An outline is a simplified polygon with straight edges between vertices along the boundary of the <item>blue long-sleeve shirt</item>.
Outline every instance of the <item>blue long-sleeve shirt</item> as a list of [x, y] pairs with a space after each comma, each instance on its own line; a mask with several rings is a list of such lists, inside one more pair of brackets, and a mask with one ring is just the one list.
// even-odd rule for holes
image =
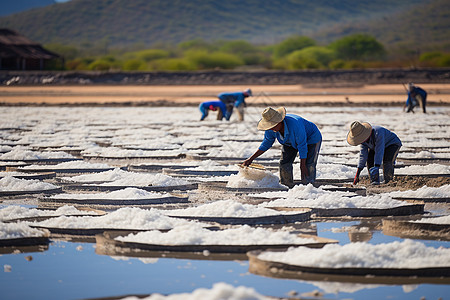
[[291, 114], [286, 114], [284, 121], [284, 137], [279, 132], [275, 132], [271, 130], [265, 130], [264, 139], [259, 148], [260, 150], [265, 151], [272, 147], [273, 144], [276, 138], [280, 144], [290, 146], [298, 150], [300, 158], [302, 159], [307, 157], [307, 145], [312, 144], [316, 144], [322, 140], [322, 136], [319, 130], [315, 124], [299, 116]]
[[199, 108], [202, 113], [202, 118], [203, 120], [206, 116], [210, 106], [212, 106], [221, 110], [222, 114], [222, 116], [229, 120], [230, 117], [228, 115], [225, 103], [224, 103], [221, 101], [213, 100], [215, 101], [210, 101], [202, 102], [199, 106]]
[[[426, 99], [427, 95], [427, 92], [421, 88], [419, 87], [414, 87], [413, 93], [415, 93], [421, 95], [423, 99]], [[407, 106], [411, 105], [412, 101], [412, 99], [411, 92], [408, 92], [408, 97], [406, 102], [406, 106]]]
[[368, 158], [368, 150], [370, 149], [375, 152], [374, 159], [374, 164], [377, 166], [381, 166], [383, 159], [385, 149], [391, 145], [403, 146], [400, 140], [396, 134], [383, 127], [375, 125], [376, 126], [372, 126], [372, 131], [370, 136], [368, 140], [360, 145], [360, 151], [358, 168], [364, 168]]
[[237, 107], [242, 103], [245, 101], [244, 93], [242, 92], [235, 92], [231, 93], [222, 93], [218, 95], [218, 98], [223, 102], [227, 104], [230, 103], [234, 103], [234, 106]]

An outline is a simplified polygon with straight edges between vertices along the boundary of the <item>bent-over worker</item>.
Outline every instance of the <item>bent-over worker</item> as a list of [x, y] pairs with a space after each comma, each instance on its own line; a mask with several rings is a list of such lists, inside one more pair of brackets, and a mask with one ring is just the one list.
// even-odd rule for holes
[[219, 94], [218, 97], [226, 106], [227, 110], [227, 115], [231, 117], [233, 110], [233, 108], [236, 107], [238, 113], [238, 117], [239, 121], [243, 121], [244, 119], [244, 108], [246, 107], [245, 98], [250, 97], [252, 96], [252, 92], [251, 89], [246, 89], [245, 91], [241, 92], [233, 92], [229, 93], [227, 92]]
[[258, 149], [253, 155], [243, 162], [243, 165], [248, 166], [252, 163], [252, 161], [271, 148], [276, 138], [282, 146], [281, 158], [279, 163], [280, 179], [281, 184], [285, 185], [291, 188], [294, 186], [293, 173], [293, 164], [298, 152], [300, 159], [300, 166], [302, 183], [305, 184], [315, 182], [317, 161], [322, 141], [322, 136], [319, 130], [315, 124], [297, 115], [291, 114], [286, 114], [286, 110], [283, 106], [276, 109], [269, 107], [262, 112], [262, 117], [257, 126], [258, 130], [265, 130], [264, 139]]
[[425, 112], [426, 114], [426, 108], [427, 92], [421, 88], [417, 86], [416, 86], [412, 83], [408, 83], [409, 87], [408, 96], [407, 100], [403, 108], [404, 111], [406, 107], [407, 108], [406, 113], [413, 112], [414, 114], [414, 108], [418, 106], [420, 106], [424, 114]]
[[208, 101], [202, 102], [199, 106], [199, 110], [201, 111], [202, 115], [200, 121], [203, 121], [208, 115], [208, 110], [217, 111], [218, 109], [217, 120], [221, 120], [225, 117], [226, 120], [229, 120], [229, 114], [228, 116], [226, 109], [226, 105], [221, 101], [216, 101]]
[[385, 128], [380, 126], [373, 126], [366, 122], [355, 121], [350, 125], [350, 130], [347, 135], [347, 142], [351, 145], [355, 146], [360, 145], [360, 149], [358, 167], [353, 183], [356, 185], [359, 181], [359, 176], [366, 163], [371, 183], [376, 184], [380, 184], [379, 174], [379, 170], [382, 163], [383, 167], [384, 182], [387, 183], [393, 179], [394, 173], [394, 166], [399, 150], [402, 145], [401, 141], [396, 134]]

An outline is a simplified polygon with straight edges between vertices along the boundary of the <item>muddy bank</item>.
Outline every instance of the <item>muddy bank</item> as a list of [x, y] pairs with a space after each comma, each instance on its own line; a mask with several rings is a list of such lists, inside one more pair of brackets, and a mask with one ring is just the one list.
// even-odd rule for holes
[[98, 84], [125, 85], [295, 85], [300, 84], [313, 87], [335, 87], [358, 86], [366, 84], [400, 84], [409, 82], [420, 83], [450, 83], [450, 67], [440, 69], [387, 69], [365, 70], [338, 70], [334, 71], [326, 70], [291, 71], [206, 71], [184, 72], [93, 72], [53, 71], [4, 71], [0, 73], [0, 81], [2, 85], [94, 85]]

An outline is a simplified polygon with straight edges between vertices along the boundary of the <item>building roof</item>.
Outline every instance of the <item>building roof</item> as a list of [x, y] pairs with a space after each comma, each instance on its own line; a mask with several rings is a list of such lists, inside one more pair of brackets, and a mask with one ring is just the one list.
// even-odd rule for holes
[[45, 49], [39, 44], [30, 40], [29, 39], [10, 29], [0, 28], [0, 58], [10, 58], [19, 57], [29, 59], [50, 59], [60, 57], [57, 54], [52, 52]]

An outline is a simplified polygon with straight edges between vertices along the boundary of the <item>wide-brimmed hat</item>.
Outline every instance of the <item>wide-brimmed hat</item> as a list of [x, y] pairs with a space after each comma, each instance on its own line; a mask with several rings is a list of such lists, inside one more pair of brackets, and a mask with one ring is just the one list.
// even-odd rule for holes
[[275, 126], [279, 123], [283, 121], [286, 115], [286, 110], [284, 107], [280, 107], [276, 109], [275, 109], [271, 107], [267, 107], [262, 113], [262, 119], [258, 122], [257, 129], [260, 130], [268, 130], [274, 127]]
[[350, 126], [350, 130], [347, 135], [347, 142], [351, 145], [356, 146], [364, 142], [370, 137], [372, 129], [372, 127], [369, 123], [365, 122], [362, 123], [358, 121], [354, 121]]

